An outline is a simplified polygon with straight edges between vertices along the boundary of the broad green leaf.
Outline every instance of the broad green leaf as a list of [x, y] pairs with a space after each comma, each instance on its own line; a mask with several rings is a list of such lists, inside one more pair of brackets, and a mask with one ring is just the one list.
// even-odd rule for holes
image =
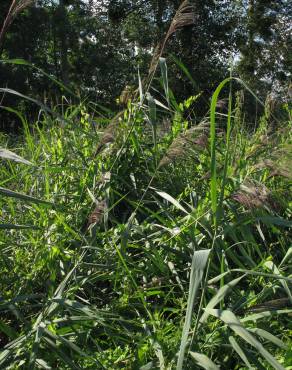
[[211, 250], [204, 250], [194, 251], [191, 268], [190, 280], [189, 287], [187, 307], [185, 318], [184, 326], [183, 328], [180, 346], [178, 357], [177, 366], [177, 370], [182, 370], [187, 343], [190, 329], [193, 310], [194, 305], [195, 301], [203, 275], [208, 259]]
[[156, 191], [156, 193], [166, 200], [174, 205], [174, 206], [182, 211], [188, 215], [190, 215], [189, 214], [185, 208], [175, 199], [170, 195], [165, 192], [161, 191]]
[[[273, 261], [266, 261], [264, 264], [266, 267], [274, 273], [278, 275], [282, 275], [281, 274], [278, 268]], [[290, 300], [291, 305], [292, 303], [292, 297], [291, 292], [286, 281], [282, 280], [280, 280], [280, 282], [282, 285], [288, 296]]]
[[250, 363], [246, 355], [243, 350], [233, 336], [229, 336], [229, 341], [234, 350], [235, 350], [240, 357], [248, 368], [249, 369], [251, 370], [254, 369]]
[[[233, 287], [237, 285], [237, 284], [244, 276], [244, 275], [231, 281], [225, 285], [220, 288], [216, 294], [208, 303], [206, 307], [206, 309], [213, 308], [225, 298], [225, 297]], [[201, 324], [205, 322], [209, 315], [207, 310], [205, 310], [199, 321], [200, 323]]]
[[0, 332], [1, 332], [5, 333], [8, 337], [12, 339], [16, 339], [18, 335], [14, 328], [11, 327], [1, 320], [0, 321]]
[[53, 370], [52, 367], [50, 367], [43, 359], [37, 358], [39, 359], [35, 359], [37, 360], [35, 361], [38, 366], [43, 369], [48, 370]]
[[0, 148], [0, 157], [6, 159], [14, 161], [19, 163], [23, 163], [29, 165], [33, 165], [32, 163], [25, 159], [12, 152], [9, 150], [2, 148]]
[[247, 328], [249, 331], [258, 335], [267, 340], [281, 348], [286, 349], [287, 349], [287, 347], [284, 342], [272, 334], [265, 330], [260, 328]]
[[190, 351], [190, 355], [195, 359], [198, 365], [204, 369], [209, 370], [219, 370], [219, 367], [211, 360], [205, 355], [200, 353]]
[[268, 226], [272, 224], [273, 225], [281, 226], [283, 227], [292, 228], [292, 221], [287, 220], [280, 217], [270, 216], [266, 216], [262, 217], [258, 217], [258, 220], [263, 222], [264, 224], [268, 225]]
[[260, 354], [277, 370], [285, 370], [283, 366], [272, 356], [254, 336], [246, 329], [238, 319], [231, 311], [227, 310], [211, 309], [207, 309], [210, 315], [212, 315], [223, 321], [226, 324], [238, 335], [242, 338], [248, 343], [257, 349]]
[[243, 322], [254, 321], [271, 316], [273, 316], [281, 314], [290, 314], [292, 313], [292, 309], [285, 309], [283, 310], [278, 310], [266, 311], [250, 315], [243, 318], [240, 320], [243, 324]]

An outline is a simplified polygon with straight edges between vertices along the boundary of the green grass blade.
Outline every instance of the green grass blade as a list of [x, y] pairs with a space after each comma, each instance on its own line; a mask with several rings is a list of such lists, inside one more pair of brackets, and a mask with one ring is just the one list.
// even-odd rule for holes
[[[273, 261], [266, 261], [264, 264], [267, 268], [275, 274], [280, 275], [282, 275], [281, 274], [278, 268]], [[282, 285], [288, 296], [290, 300], [291, 305], [292, 303], [292, 297], [291, 292], [286, 281], [281, 279], [280, 282]]]
[[25, 159], [12, 152], [9, 150], [2, 148], [0, 148], [0, 157], [6, 159], [11, 160], [16, 162], [25, 164], [29, 165], [33, 165], [32, 163]]
[[50, 75], [41, 69], [37, 67], [31, 63], [26, 61], [23, 59], [17, 58], [19, 59], [4, 59], [0, 60], [0, 63], [6, 64], [21, 65], [29, 67], [39, 72], [48, 78], [52, 81], [57, 85], [67, 92], [71, 95], [77, 96], [74, 92], [67, 87], [61, 82], [59, 81], [54, 77]]
[[172, 204], [178, 209], [179, 209], [186, 214], [189, 215], [189, 213], [177, 200], [167, 193], [162, 191], [156, 191], [157, 194]]
[[283, 366], [272, 356], [254, 336], [244, 327], [238, 319], [231, 311], [227, 310], [224, 311], [216, 309], [208, 309], [209, 314], [214, 316], [221, 320], [226, 324], [238, 335], [242, 338], [248, 343], [257, 349], [260, 354], [277, 370], [285, 370]]
[[259, 313], [253, 314], [245, 317], [240, 320], [242, 323], [252, 321], [256, 321], [260, 319], [269, 317], [270, 316], [278, 315], [282, 314], [287, 315], [292, 313], [292, 309], [285, 309], [281, 310], [274, 310], [266, 311]]
[[187, 307], [183, 329], [178, 357], [177, 366], [177, 370], [182, 370], [188, 338], [190, 328], [194, 305], [195, 301], [203, 275], [208, 259], [211, 250], [204, 250], [194, 251], [191, 268], [191, 269], [188, 298]]
[[253, 333], [254, 333], [263, 338], [267, 340], [281, 348], [286, 349], [287, 349], [287, 347], [284, 342], [272, 334], [265, 330], [260, 328], [248, 328], [246, 329]]
[[217, 213], [218, 203], [217, 194], [218, 190], [217, 177], [217, 173], [216, 166], [217, 168], [216, 157], [216, 107], [219, 95], [221, 91], [225, 86], [226, 84], [230, 82], [232, 78], [229, 77], [222, 81], [218, 86], [213, 94], [211, 102], [210, 117], [210, 140], [211, 162], [211, 179], [210, 183], [211, 195], [211, 203], [213, 215], [214, 225], [217, 226]]
[[207, 309], [211, 309], [215, 307], [217, 304], [221, 302], [230, 291], [235, 286], [239, 283], [244, 276], [244, 275], [231, 281], [225, 285], [220, 288], [216, 294], [208, 303], [206, 307], [206, 309], [200, 319], [200, 324], [204, 323], [207, 319], [209, 315]]
[[10, 230], [17, 229], [15, 230], [26, 229], [40, 229], [39, 227], [32, 225], [26, 225], [10, 224], [0, 224], [0, 230]]
[[248, 368], [249, 370], [253, 370], [254, 368], [250, 363], [245, 353], [236, 340], [233, 336], [229, 336], [229, 341], [231, 345], [236, 352]]
[[1, 187], [0, 188], [0, 194], [4, 195], [5, 196], [14, 198], [22, 200], [28, 202], [39, 203], [49, 205], [55, 205], [51, 202], [43, 200], [33, 197], [20, 193]]
[[159, 63], [161, 71], [162, 78], [164, 91], [165, 93], [166, 99], [169, 105], [169, 94], [168, 77], [168, 73], [167, 68], [166, 59], [161, 57], [160, 59], [159, 57]]
[[0, 92], [11, 94], [17, 96], [21, 98], [32, 102], [37, 105], [45, 112], [50, 114], [54, 117], [58, 118], [61, 122], [66, 123], [66, 121], [63, 116], [51, 110], [51, 109], [41, 102], [35, 99], [23, 94], [16, 91], [12, 89], [6, 88], [0, 88]]
[[211, 360], [205, 355], [200, 353], [190, 351], [190, 355], [194, 358], [199, 366], [206, 370], [219, 370], [219, 367]]

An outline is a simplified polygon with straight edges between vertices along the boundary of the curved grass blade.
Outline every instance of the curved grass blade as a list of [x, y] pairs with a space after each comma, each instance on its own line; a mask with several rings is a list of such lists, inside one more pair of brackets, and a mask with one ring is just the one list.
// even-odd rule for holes
[[266, 311], [259, 313], [254, 314], [247, 316], [240, 320], [243, 324], [243, 322], [254, 321], [264, 318], [274, 315], [284, 314], [290, 314], [292, 313], [292, 309], [283, 309], [285, 310], [280, 310]]
[[57, 85], [70, 94], [76, 97], [78, 96], [71, 90], [67, 87], [61, 82], [59, 81], [54, 77], [50, 75], [38, 67], [29, 62], [28, 62], [23, 59], [18, 58], [16, 59], [4, 59], [0, 60], [0, 63], [6, 64], [21, 65], [29, 67], [39, 72], [43, 75], [47, 77]]
[[32, 102], [37, 105], [44, 111], [50, 114], [54, 117], [58, 118], [61, 122], [65, 123], [68, 121], [65, 119], [59, 114], [53, 111], [48, 107], [41, 102], [28, 96], [18, 92], [12, 89], [6, 88], [0, 88], [0, 92], [7, 93], [14, 95]]
[[[214, 308], [217, 304], [221, 302], [234, 286], [236, 286], [239, 281], [246, 275], [244, 275], [231, 281], [225, 285], [220, 288], [216, 294], [208, 303], [206, 307], [206, 309], [210, 309]], [[199, 321], [200, 324], [204, 323], [207, 319], [209, 315], [207, 310], [205, 310]]]
[[5, 230], [22, 229], [39, 229], [41, 228], [33, 225], [26, 225], [10, 224], [0, 224], [0, 230]]
[[292, 256], [292, 247], [290, 247], [282, 260], [279, 266], [281, 267], [284, 263], [289, 261]]
[[31, 354], [29, 362], [30, 367], [33, 369], [35, 368], [35, 365], [39, 348], [41, 339], [44, 334], [45, 330], [45, 324], [41, 322], [40, 323], [36, 329], [35, 339], [33, 344], [32, 347]]
[[196, 361], [199, 366], [206, 370], [219, 370], [219, 367], [211, 360], [205, 355], [200, 353], [194, 352], [190, 352], [190, 354]]
[[182, 206], [181, 205], [177, 200], [167, 193], [162, 191], [156, 191], [157, 194], [172, 204], [177, 208], [184, 212], [185, 214], [189, 215], [189, 212]]
[[283, 366], [272, 356], [254, 336], [246, 329], [238, 319], [231, 311], [227, 310], [211, 309], [207, 309], [210, 315], [212, 315], [223, 321], [231, 329], [248, 343], [257, 349], [260, 354], [277, 370], [285, 370]]
[[229, 341], [231, 345], [236, 352], [248, 368], [249, 370], [253, 370], [254, 368], [250, 363], [245, 353], [236, 340], [233, 336], [229, 336]]
[[5, 196], [19, 199], [25, 201], [29, 202], [38, 203], [49, 205], [55, 205], [51, 202], [47, 201], [33, 197], [20, 193], [1, 187], [0, 188], [0, 194], [1, 194]]
[[287, 347], [284, 342], [272, 334], [265, 330], [260, 328], [247, 328], [247, 330], [258, 335], [276, 345], [281, 348], [286, 349], [287, 349]]
[[[266, 261], [264, 264], [269, 270], [278, 275], [282, 275], [281, 274], [278, 268], [273, 261]], [[291, 305], [292, 303], [292, 297], [291, 292], [286, 281], [284, 280], [280, 280], [280, 282], [282, 285], [288, 296], [290, 300]]]
[[190, 81], [192, 83], [193, 87], [195, 87], [198, 92], [199, 90], [199, 88], [196, 82], [185, 65], [178, 59], [175, 55], [171, 54], [171, 58], [182, 71]]
[[7, 149], [1, 148], [0, 149], [0, 157], [6, 159], [11, 160], [16, 162], [25, 164], [29, 165], [33, 165], [32, 163], [25, 159], [21, 157]]
[[199, 288], [208, 259], [211, 250], [204, 250], [194, 251], [191, 268], [190, 280], [188, 297], [187, 308], [183, 330], [181, 339], [180, 348], [178, 356], [177, 366], [177, 370], [183, 370], [183, 365], [184, 359], [188, 338], [191, 322], [194, 304]]

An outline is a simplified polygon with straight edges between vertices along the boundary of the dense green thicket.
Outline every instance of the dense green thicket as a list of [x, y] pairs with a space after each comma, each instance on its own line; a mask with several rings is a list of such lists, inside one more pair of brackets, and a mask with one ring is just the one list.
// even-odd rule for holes
[[[282, 369], [291, 367], [291, 289], [291, 113], [286, 105], [282, 107], [284, 120], [275, 124], [270, 102], [266, 101], [263, 114], [257, 121], [252, 132], [245, 121], [245, 98], [247, 91], [239, 93], [223, 113], [215, 113], [220, 85], [213, 97], [211, 108], [202, 121], [196, 121], [195, 108], [202, 96], [192, 96], [181, 102], [171, 99], [154, 100], [151, 95], [139, 102], [128, 103], [128, 108], [108, 125], [105, 116], [92, 123], [91, 112], [85, 105], [65, 106], [62, 121], [42, 114], [31, 130], [23, 115], [24, 138], [15, 140], [1, 135], [1, 146], [14, 151], [20, 158], [2, 149], [0, 174], [1, 238], [0, 282], [1, 288], [0, 313], [1, 368], [14, 369], [194, 369], [198, 368], [213, 369]], [[21, 157], [31, 162], [23, 164]]]

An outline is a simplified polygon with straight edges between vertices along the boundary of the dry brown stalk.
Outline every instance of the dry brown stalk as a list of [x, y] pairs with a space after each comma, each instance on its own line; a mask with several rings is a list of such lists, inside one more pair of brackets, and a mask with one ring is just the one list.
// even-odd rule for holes
[[245, 312], [261, 312], [269, 310], [277, 310], [291, 307], [292, 305], [289, 298], [278, 298], [280, 299], [276, 299], [252, 306], [246, 309]]

